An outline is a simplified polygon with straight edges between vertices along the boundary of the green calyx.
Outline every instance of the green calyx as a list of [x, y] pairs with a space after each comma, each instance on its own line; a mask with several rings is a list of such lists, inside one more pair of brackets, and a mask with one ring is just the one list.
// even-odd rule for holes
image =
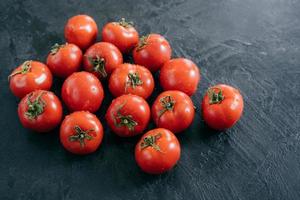
[[70, 136], [69, 137], [69, 141], [74, 142], [79, 142], [82, 149], [83, 147], [84, 149], [85, 144], [85, 140], [92, 140], [93, 138], [94, 137], [89, 134], [89, 133], [95, 130], [91, 129], [85, 131], [81, 129], [78, 125], [74, 126], [75, 132], [75, 134]]
[[176, 103], [172, 96], [166, 96], [164, 97], [159, 100], [163, 108], [159, 113], [159, 117], [160, 117], [167, 111], [173, 111], [175, 104]]
[[160, 133], [159, 133], [155, 135], [150, 135], [144, 138], [140, 145], [141, 149], [144, 149], [148, 147], [152, 147], [153, 148], [157, 151], [162, 152], [160, 148], [156, 143], [156, 142], [160, 137], [161, 139], [162, 134]]
[[128, 22], [124, 19], [126, 18], [120, 18], [122, 19], [118, 22], [117, 22], [119, 25], [124, 27], [125, 28], [133, 27], [134, 25], [135, 24], [131, 21]]
[[117, 127], [121, 127], [123, 126], [127, 127], [130, 131], [134, 131], [135, 126], [139, 125], [138, 124], [133, 118], [132, 115], [122, 115], [120, 111], [121, 111], [121, 110], [124, 106], [126, 103], [125, 101], [123, 104], [118, 107], [116, 116], [113, 116], [114, 121], [114, 125]]
[[38, 116], [44, 112], [44, 108], [46, 105], [47, 104], [43, 101], [42, 96], [45, 92], [41, 92], [32, 102], [31, 99], [31, 98], [33, 94], [32, 92], [28, 97], [27, 102], [28, 108], [25, 114], [29, 119], [34, 119]]
[[135, 89], [135, 87], [143, 84], [143, 82], [140, 78], [139, 74], [136, 72], [134, 73], [129, 73], [128, 75], [128, 79], [126, 83], [125, 89], [125, 93], [127, 91], [127, 87], [133, 87], [131, 88]]
[[10, 80], [10, 78], [18, 74], [24, 74], [28, 73], [31, 69], [31, 62], [33, 61], [26, 61], [21, 65], [21, 69], [16, 71], [8, 76], [8, 80]]
[[147, 41], [149, 37], [149, 35], [144, 35], [146, 36], [142, 36], [139, 41], [137, 47], [137, 51], [140, 51], [142, 49], [147, 45]]
[[[208, 89], [207, 94], [209, 98], [209, 104], [217, 104], [221, 103], [224, 99], [225, 98], [222, 92], [222, 89], [218, 87], [212, 87]], [[219, 90], [218, 92], [215, 90]]]
[[59, 50], [61, 48], [65, 46], [65, 44], [61, 45], [60, 45], [57, 43], [56, 43], [51, 47], [50, 52], [51, 55], [55, 55]]
[[93, 65], [94, 68], [93, 69], [94, 71], [100, 73], [102, 77], [102, 78], [106, 78], [107, 77], [107, 73], [105, 69], [105, 62], [104, 58], [102, 58], [98, 56], [94, 57], [96, 58], [88, 57], [89, 62]]

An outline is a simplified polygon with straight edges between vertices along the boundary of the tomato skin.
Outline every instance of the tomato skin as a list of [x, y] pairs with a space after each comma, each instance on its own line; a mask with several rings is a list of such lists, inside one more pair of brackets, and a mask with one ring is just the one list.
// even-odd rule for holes
[[164, 64], [164, 65], [161, 69], [159, 78], [160, 82], [161, 85], [164, 90], [178, 90], [183, 92], [190, 96], [194, 94], [196, 92], [198, 84], [200, 80], [200, 72], [197, 66], [191, 61], [187, 59], [183, 58], [177, 58], [171, 60]]
[[66, 43], [67, 44], [61, 45], [58, 48], [56, 53], [49, 53], [47, 59], [47, 65], [51, 71], [54, 75], [62, 78], [66, 78], [67, 77], [73, 73], [79, 70], [81, 65], [82, 59], [82, 52], [80, 48], [74, 44], [70, 44]]
[[139, 39], [139, 35], [135, 28], [131, 25], [126, 27], [117, 22], [110, 22], [105, 25], [102, 30], [102, 39], [104, 42], [108, 42], [113, 44], [123, 53], [129, 53], [137, 44]]
[[[174, 133], [178, 133], [186, 129], [190, 126], [194, 119], [195, 111], [192, 100], [184, 92], [173, 90], [169, 90], [171, 91], [166, 91], [160, 94], [156, 99], [153, 104], [151, 108], [152, 118], [155, 123], [157, 127], [166, 128]], [[171, 109], [169, 110], [164, 107], [161, 101], [164, 99], [168, 99], [169, 96], [174, 103]], [[161, 113], [165, 108], [166, 110], [161, 115]]]
[[[170, 131], [166, 129], [162, 128], [159, 128], [148, 131], [146, 134], [145, 133], [135, 147], [135, 159], [139, 167], [145, 172], [151, 174], [160, 174], [165, 172], [169, 170], [175, 166], [178, 161], [180, 157], [181, 151], [180, 144], [175, 135]], [[147, 136], [156, 136], [161, 133], [161, 137], [156, 140], [156, 145], [160, 148], [161, 152], [157, 150], [151, 146], [144, 148], [141, 147], [141, 144]]]
[[68, 43], [72, 43], [76, 45], [80, 48], [84, 50], [86, 49], [94, 43], [97, 38], [98, 32], [98, 28], [96, 23], [93, 18], [87, 15], [77, 15], [72, 17], [67, 21], [67, 22], [64, 29], [64, 34], [65, 38]]
[[217, 93], [220, 88], [224, 97], [224, 98], [221, 102], [214, 104], [210, 104], [210, 99], [207, 92], [205, 95], [202, 102], [202, 114], [203, 118], [207, 125], [213, 129], [218, 130], [224, 130], [229, 128], [233, 126], [240, 118], [242, 114], [244, 105], [243, 98], [238, 90], [228, 85], [222, 84], [221, 84], [210, 87], [215, 89]]
[[[120, 96], [113, 100], [106, 113], [106, 120], [109, 126], [113, 132], [122, 137], [129, 137], [137, 135], [143, 132], [147, 126], [149, 122], [150, 118], [150, 109], [148, 103], [141, 97], [134, 95], [128, 94]], [[118, 117], [118, 112], [123, 116], [128, 116], [130, 115], [132, 120], [133, 120], [137, 123], [131, 130], [128, 126], [120, 125], [122, 121]], [[117, 123], [121, 126], [117, 126], [116, 124]]]
[[[18, 106], [18, 114], [21, 124], [26, 128], [42, 133], [50, 131], [56, 127], [57, 126], [58, 126], [61, 121], [63, 113], [62, 112], [62, 106], [60, 101], [58, 97], [53, 93], [49, 91], [41, 90], [36, 90], [32, 92], [23, 97]], [[34, 101], [39, 95], [41, 95], [41, 99], [44, 103], [45, 105], [43, 109], [43, 112], [34, 118], [30, 118], [26, 113], [27, 113], [29, 108], [28, 103], [28, 99], [30, 99], [30, 101]]]
[[107, 76], [111, 74], [113, 70], [123, 63], [123, 58], [122, 54], [118, 48], [114, 45], [106, 42], [98, 42], [93, 45], [89, 48], [87, 50], [84, 55], [83, 60], [83, 64], [84, 70], [92, 73], [97, 76], [97, 77], [103, 79], [107, 77], [105, 76], [99, 72], [94, 70], [94, 66], [95, 67], [89, 59], [91, 58], [95, 58], [98, 56], [99, 58], [103, 58], [105, 63], [105, 72]]
[[[112, 94], [116, 97], [120, 96], [124, 94], [133, 94], [142, 97], [146, 99], [152, 94], [154, 87], [154, 80], [152, 75], [150, 71], [146, 68], [142, 66], [131, 64], [126, 63], [118, 66], [118, 68], [114, 70], [110, 77], [109, 82], [109, 89]], [[135, 85], [130, 84], [130, 80], [134, 80], [135, 79], [130, 79], [130, 73], [131, 75], [135, 74], [139, 77], [140, 83], [141, 84]]]
[[[40, 62], [36, 61], [26, 61], [21, 65], [14, 69], [9, 78], [10, 89], [15, 96], [21, 98], [25, 96], [27, 94], [35, 90], [48, 90], [51, 88], [52, 84], [52, 76], [51, 72], [48, 67], [44, 64]], [[22, 66], [26, 63], [30, 64], [30, 68], [27, 72], [23, 74], [19, 73], [20, 74], [14, 74], [16, 73], [22, 69]]]
[[151, 72], [155, 72], [161, 68], [165, 62], [169, 61], [171, 57], [172, 51], [170, 46], [167, 40], [162, 36], [158, 34], [148, 34], [150, 35], [146, 36], [145, 42], [146, 44], [141, 48], [138, 46], [134, 49], [133, 54], [134, 63], [144, 66], [150, 70]]
[[67, 78], [63, 84], [62, 89], [62, 98], [64, 102], [70, 111], [78, 111], [82, 110], [92, 112], [96, 112], [100, 107], [104, 97], [104, 93], [101, 82], [97, 78], [97, 77], [90, 73], [82, 71], [83, 72], [76, 72]]
[[[97, 117], [93, 114], [89, 112], [85, 111], [76, 111], [65, 117], [61, 125], [60, 130], [60, 140], [64, 148], [68, 151], [75, 154], [82, 155], [89, 154], [95, 152], [101, 144], [103, 137], [103, 128], [101, 123]], [[90, 139], [84, 138], [84, 144], [85, 145], [81, 146], [79, 141], [71, 141], [70, 136], [74, 136], [76, 134], [75, 127], [77, 126], [84, 131], [90, 130], [89, 135], [93, 137]]]

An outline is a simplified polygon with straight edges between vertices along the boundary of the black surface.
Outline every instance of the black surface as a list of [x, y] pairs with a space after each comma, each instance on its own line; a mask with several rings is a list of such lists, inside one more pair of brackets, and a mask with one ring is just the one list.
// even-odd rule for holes
[[[0, 170], [0, 200], [23, 199], [197, 199], [224, 199], [233, 200], [268, 199], [272, 200], [293, 199], [300, 199], [300, 134], [300, 105], [300, 2], [296, 0], [205, 0], [145, 1], [116, 0], [102, 1], [43, 1], [33, 0], [10, 1], [0, 0], [0, 67], [1, 87], [0, 110], [1, 115]], [[135, 163], [133, 154], [135, 144], [138, 138], [128, 139], [120, 139], [109, 132], [103, 118], [111, 97], [107, 95], [106, 101], [97, 113], [106, 128], [104, 140], [99, 150], [92, 155], [81, 157], [71, 155], [64, 150], [59, 142], [57, 130], [47, 135], [40, 135], [24, 129], [19, 122], [16, 111], [18, 100], [9, 92], [7, 77], [14, 67], [28, 59], [34, 59], [44, 61], [51, 45], [57, 42], [63, 42], [63, 27], [68, 18], [79, 13], [85, 13], [94, 17], [100, 29], [106, 22], [124, 17], [135, 22], [140, 33], [158, 32], [164, 35], [171, 43], [173, 50], [173, 57], [188, 57], [200, 66], [202, 78], [198, 91], [193, 97], [197, 112], [193, 125], [179, 137], [182, 147], [182, 154], [179, 164], [170, 172], [160, 176], [150, 176], [141, 172]], [[217, 133], [206, 128], [201, 117], [200, 103], [204, 92], [208, 86], [218, 83], [226, 83], [241, 89], [245, 103], [244, 115], [235, 127], [223, 133]], [[59, 94], [62, 81], [56, 81], [53, 90]]]

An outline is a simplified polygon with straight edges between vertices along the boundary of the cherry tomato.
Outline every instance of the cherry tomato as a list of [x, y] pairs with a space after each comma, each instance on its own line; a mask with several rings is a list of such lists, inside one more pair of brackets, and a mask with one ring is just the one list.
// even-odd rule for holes
[[64, 81], [62, 88], [62, 98], [64, 102], [67, 106], [70, 111], [78, 111], [83, 110], [85, 111], [96, 112], [100, 107], [104, 97], [104, 93], [101, 82], [97, 78], [97, 77], [90, 73], [86, 72], [75, 72]]
[[161, 85], [164, 90], [178, 90], [183, 92], [190, 96], [196, 92], [198, 84], [200, 80], [200, 72], [197, 66], [191, 61], [187, 59], [183, 58], [177, 58], [171, 60], [164, 64], [164, 65], [161, 69], [159, 78], [160, 82]]
[[150, 109], [148, 103], [141, 97], [135, 95], [127, 94], [128, 95], [123, 95], [113, 100], [106, 113], [106, 119], [109, 126], [112, 130], [114, 132], [118, 135], [122, 137], [128, 137], [136, 135], [142, 133], [148, 125], [150, 118]]
[[10, 88], [13, 94], [18, 97], [21, 98], [25, 96], [27, 94], [35, 90], [41, 89], [42, 90], [48, 90], [51, 88], [52, 84], [52, 75], [50, 71], [46, 65], [40, 62], [36, 61], [25, 61], [24, 63], [19, 66], [10, 74], [9, 78]]
[[70, 152], [76, 154], [82, 155], [91, 153], [97, 150], [101, 143], [103, 138], [103, 128], [101, 123], [97, 117], [93, 114], [89, 112], [85, 111], [76, 111], [65, 117], [60, 128], [60, 140], [65, 149]]
[[108, 42], [114, 44], [123, 53], [128, 53], [137, 45], [139, 38], [138, 32], [136, 30], [133, 26], [133, 22], [126, 22], [124, 18], [122, 18], [121, 21], [117, 22], [113, 22], [107, 23], [104, 27], [102, 31], [102, 39], [104, 42]]
[[124, 94], [134, 94], [142, 97], [145, 99], [149, 97], [152, 93], [154, 88], [154, 80], [152, 75], [150, 71], [146, 68], [138, 65], [130, 64], [121, 64], [123, 65], [119, 65], [117, 69], [113, 71], [113, 72], [110, 77], [109, 82], [109, 89], [112, 94], [116, 97], [120, 96]]
[[152, 174], [160, 174], [165, 172], [173, 168], [178, 161], [180, 157], [181, 147], [180, 149], [180, 144], [175, 135], [170, 131], [166, 129], [162, 128], [159, 128], [148, 131], [146, 134], [145, 133], [135, 147], [135, 158], [138, 165], [144, 172]]
[[89, 72], [91, 72], [99, 78], [103, 79], [110, 75], [115, 68], [119, 65], [123, 63], [123, 57], [121, 53], [117, 47], [112, 44], [105, 42], [98, 42], [93, 45], [88, 49], [87, 50], [84, 55], [83, 62], [84, 69]]
[[134, 48], [133, 54], [134, 62], [137, 64], [144, 66], [150, 70], [151, 72], [155, 72], [161, 68], [165, 62], [169, 61], [171, 57], [171, 53], [172, 51], [170, 46], [167, 40], [162, 36], [158, 34], [150, 34], [140, 38], [139, 42], [135, 49]]
[[72, 43], [76, 45], [82, 49], [86, 49], [94, 43], [97, 38], [98, 30], [97, 24], [96, 23], [93, 18], [87, 15], [78, 15], [70, 18], [65, 26], [64, 31], [64, 36], [68, 43]]
[[51, 50], [47, 58], [47, 65], [53, 74], [59, 77], [64, 78], [68, 77], [70, 75], [75, 72], [79, 70], [81, 65], [82, 59], [82, 52], [80, 48], [73, 44], [69, 44], [67, 43], [62, 45], [56, 44], [51, 47]]
[[178, 133], [184, 130], [190, 126], [193, 121], [195, 112], [194, 108], [193, 103], [189, 96], [182, 92], [173, 90], [174, 91], [166, 91], [162, 93], [157, 97], [152, 106], [151, 110], [152, 118], [155, 123], [157, 127], [165, 128], [168, 129], [174, 133]]
[[242, 114], [244, 105], [242, 96], [238, 90], [230, 86], [222, 84], [220, 84], [209, 88], [204, 97], [202, 103], [202, 113], [204, 120], [208, 125], [210, 127], [216, 130], [224, 130], [229, 128], [233, 126], [240, 118]]
[[47, 132], [55, 128], [60, 123], [62, 116], [62, 106], [60, 101], [57, 96], [53, 93], [49, 91], [41, 90], [36, 90], [23, 97], [19, 104], [18, 109], [18, 115], [21, 122], [24, 127], [31, 129], [37, 132]]

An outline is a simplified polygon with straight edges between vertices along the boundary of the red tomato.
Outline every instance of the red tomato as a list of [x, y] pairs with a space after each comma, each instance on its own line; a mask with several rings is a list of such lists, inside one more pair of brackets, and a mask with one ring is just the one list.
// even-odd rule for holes
[[209, 88], [204, 97], [202, 103], [202, 113], [204, 120], [208, 125], [210, 127], [216, 130], [222, 130], [227, 129], [233, 126], [240, 118], [242, 114], [244, 105], [242, 96], [238, 90], [228, 85], [221, 84]]
[[21, 98], [25, 96], [27, 94], [35, 90], [41, 89], [42, 90], [48, 90], [51, 88], [52, 82], [52, 75], [50, 71], [46, 65], [40, 62], [36, 61], [25, 61], [22, 65], [19, 66], [10, 74], [9, 78], [10, 88], [13, 94], [18, 97]]
[[57, 96], [53, 93], [49, 91], [41, 90], [35, 90], [24, 97], [20, 102], [18, 108], [18, 115], [21, 122], [24, 127], [31, 129], [37, 132], [47, 132], [55, 128], [60, 123], [62, 116], [62, 106], [60, 101]]
[[103, 128], [101, 123], [97, 117], [89, 112], [85, 111], [76, 111], [65, 117], [60, 128], [60, 140], [65, 149], [70, 152], [76, 154], [82, 155], [91, 153], [97, 150], [102, 141], [103, 137]]
[[167, 40], [162, 36], [158, 34], [148, 34], [150, 35], [143, 36], [140, 40], [137, 47], [134, 49], [133, 54], [134, 62], [137, 64], [144, 66], [150, 70], [151, 72], [155, 72], [161, 68], [165, 62], [169, 61], [171, 57], [171, 53], [172, 51], [170, 46]]
[[159, 128], [148, 131], [146, 134], [145, 133], [135, 147], [135, 158], [138, 165], [144, 172], [152, 174], [160, 174], [165, 172], [173, 168], [178, 161], [180, 157], [181, 147], [180, 149], [180, 144], [175, 135], [170, 131], [166, 129], [162, 128]]
[[84, 69], [89, 72], [91, 72], [98, 77], [102, 79], [105, 78], [112, 73], [113, 70], [119, 65], [123, 63], [123, 57], [121, 53], [117, 47], [112, 44], [105, 42], [98, 42], [93, 45], [88, 49], [87, 50], [84, 55], [83, 62]]
[[47, 65], [53, 74], [59, 77], [64, 78], [68, 77], [68, 76], [77, 71], [78, 71], [81, 65], [82, 59], [82, 52], [79, 47], [73, 44], [69, 44], [67, 43], [62, 45], [56, 44], [55, 45], [51, 47], [51, 50], [47, 58]]
[[109, 81], [109, 89], [112, 94], [116, 97], [120, 96], [124, 94], [132, 94], [140, 96], [144, 98], [145, 99], [149, 97], [152, 93], [154, 88], [154, 81], [153, 77], [151, 73], [147, 68], [137, 65], [131, 64], [126, 64], [128, 63], [118, 66], [118, 67], [111, 75]]
[[189, 96], [182, 92], [173, 90], [174, 91], [166, 91], [160, 94], [156, 99], [153, 104], [151, 109], [152, 117], [157, 127], [165, 128], [168, 129], [174, 133], [178, 133], [184, 130], [190, 126], [193, 121], [195, 112], [194, 108], [193, 103]]
[[164, 65], [161, 69], [159, 78], [160, 82], [161, 85], [164, 90], [178, 90], [183, 92], [190, 96], [196, 92], [198, 84], [200, 80], [200, 72], [197, 66], [191, 61], [187, 59], [183, 58], [177, 58], [171, 60], [164, 64]]
[[109, 126], [112, 130], [114, 132], [118, 135], [122, 137], [128, 137], [136, 135], [142, 133], [148, 125], [150, 118], [150, 109], [148, 103], [142, 98], [138, 96], [134, 95], [126, 94], [128, 95], [123, 95], [113, 100], [106, 113], [106, 119]]
[[104, 97], [104, 93], [101, 82], [93, 74], [86, 72], [75, 72], [64, 81], [62, 88], [62, 98], [64, 102], [67, 106], [70, 111], [78, 111], [83, 110], [85, 111], [96, 112], [100, 107]]
[[133, 22], [126, 22], [124, 18], [122, 18], [121, 21], [117, 22], [113, 22], [107, 23], [104, 27], [102, 31], [102, 39], [104, 42], [108, 42], [114, 44], [123, 53], [128, 53], [137, 45], [139, 38], [138, 32], [136, 30], [133, 26]]
[[68, 43], [72, 43], [75, 44], [82, 49], [86, 49], [95, 42], [96, 38], [97, 40], [98, 29], [97, 25], [93, 18], [87, 15], [78, 15], [71, 18], [70, 18], [65, 26], [64, 31], [64, 36]]

